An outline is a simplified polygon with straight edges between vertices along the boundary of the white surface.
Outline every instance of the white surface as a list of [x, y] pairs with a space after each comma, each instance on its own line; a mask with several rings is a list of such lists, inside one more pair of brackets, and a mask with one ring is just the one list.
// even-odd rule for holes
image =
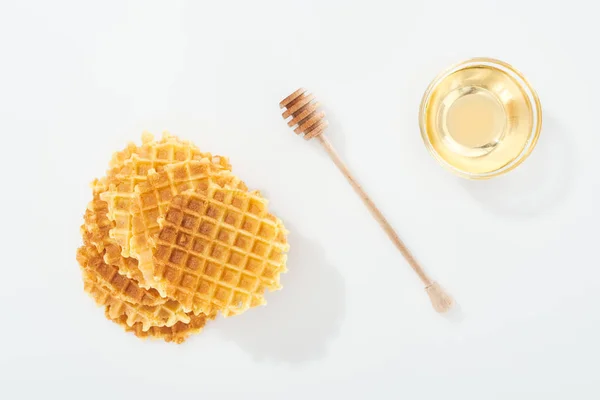
[[[306, 1], [166, 2], [3, 1], [0, 5], [0, 117], [3, 181], [2, 289], [0, 293], [0, 399], [84, 396], [88, 398], [271, 398], [299, 399], [332, 397], [398, 399], [599, 399], [600, 273], [597, 251], [600, 195], [598, 161], [598, 24], [592, 1], [439, 1], [395, 2]], [[83, 291], [75, 256], [83, 210], [90, 197], [87, 182], [103, 173], [111, 152], [140, 137], [144, 128], [157, 134], [166, 129], [212, 152], [229, 155], [236, 171], [252, 187], [262, 189], [292, 232], [289, 272], [283, 279], [284, 290], [268, 295], [269, 305], [233, 319], [220, 319], [183, 346], [138, 340], [107, 321]], [[523, 72], [538, 91], [544, 108], [544, 126], [538, 147], [523, 166], [504, 177], [481, 183], [458, 179], [439, 167], [426, 151], [418, 131], [417, 114], [420, 98], [430, 80], [446, 66], [474, 55], [505, 59]], [[331, 125], [329, 134], [347, 162], [431, 274], [455, 295], [462, 308], [462, 318], [445, 319], [435, 314], [415, 277], [318, 146], [293, 136], [279, 116], [278, 101], [302, 84], [316, 94], [326, 108]]]

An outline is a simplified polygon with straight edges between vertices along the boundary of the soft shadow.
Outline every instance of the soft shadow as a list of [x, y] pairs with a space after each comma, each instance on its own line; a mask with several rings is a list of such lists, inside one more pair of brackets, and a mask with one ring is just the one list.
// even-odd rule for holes
[[484, 181], [477, 181], [461, 180], [461, 184], [467, 192], [484, 206], [499, 214], [516, 217], [532, 217], [546, 212], [562, 203], [571, 190], [570, 185], [574, 176], [575, 162], [572, 145], [569, 140], [569, 135], [557, 120], [551, 117], [545, 116], [540, 137], [537, 145], [530, 156], [519, 166], [505, 175]]
[[267, 294], [268, 305], [250, 310], [238, 317], [221, 319], [215, 326], [223, 337], [232, 340], [259, 361], [274, 361], [295, 364], [321, 359], [326, 355], [329, 344], [339, 333], [345, 310], [345, 287], [342, 275], [327, 262], [323, 248], [317, 243], [304, 237], [286, 223], [291, 233], [288, 237], [290, 248], [288, 259], [288, 272], [281, 276], [283, 290]]

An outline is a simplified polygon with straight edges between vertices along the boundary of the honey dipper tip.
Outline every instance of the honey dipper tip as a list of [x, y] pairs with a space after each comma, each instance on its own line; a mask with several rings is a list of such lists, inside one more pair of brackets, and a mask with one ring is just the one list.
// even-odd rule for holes
[[433, 308], [439, 313], [445, 313], [449, 311], [454, 305], [454, 301], [452, 297], [447, 293], [444, 290], [437, 282], [433, 282], [432, 284], [428, 285], [425, 289], [431, 301]]
[[325, 119], [325, 113], [319, 110], [320, 104], [315, 99], [314, 95], [308, 94], [305, 89], [299, 88], [280, 102], [280, 108], [285, 109], [281, 116], [286, 120], [291, 117], [287, 123], [289, 127], [294, 128], [294, 133], [304, 135], [305, 140], [308, 140], [321, 135], [329, 124]]

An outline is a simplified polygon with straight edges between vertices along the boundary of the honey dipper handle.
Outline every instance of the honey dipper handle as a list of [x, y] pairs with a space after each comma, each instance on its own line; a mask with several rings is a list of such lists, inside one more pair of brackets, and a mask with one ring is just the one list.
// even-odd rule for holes
[[379, 224], [409, 264], [419, 277], [426, 287], [430, 287], [433, 282], [418, 263], [410, 251], [402, 241], [384, 216], [361, 186], [353, 176], [345, 164], [341, 159], [325, 135], [318, 135], [318, 139], [335, 164], [345, 177]]

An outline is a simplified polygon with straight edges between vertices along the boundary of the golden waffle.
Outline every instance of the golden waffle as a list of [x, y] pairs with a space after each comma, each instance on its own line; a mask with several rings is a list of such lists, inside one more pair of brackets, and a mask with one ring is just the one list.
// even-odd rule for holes
[[112, 318], [109, 308], [105, 309], [106, 317], [124, 328], [128, 332], [132, 332], [138, 337], [144, 339], [148, 338], [157, 339], [162, 339], [167, 342], [174, 342], [180, 344], [186, 340], [192, 334], [200, 333], [208, 320], [213, 320], [216, 315], [207, 316], [204, 314], [195, 315], [189, 312], [190, 322], [188, 323], [178, 322], [171, 327], [151, 327], [145, 332], [141, 323], [136, 323], [131, 327], [127, 325], [127, 316], [123, 315], [117, 318]]
[[289, 247], [286, 240], [286, 231], [280, 220], [268, 213], [266, 200], [257, 194], [212, 183], [205, 189], [189, 190], [173, 198], [165, 216], [159, 220], [161, 228], [156, 240], [154, 280], [168, 296], [179, 301], [186, 311], [209, 313], [219, 311], [225, 316], [238, 314], [252, 307], [265, 303], [264, 296], [265, 289], [275, 290], [280, 288], [279, 274], [285, 272], [286, 254]]
[[84, 215], [84, 225], [81, 226], [81, 235], [96, 247], [98, 251], [103, 251], [109, 239], [108, 235], [112, 225], [111, 221], [106, 217], [107, 209], [107, 203], [99, 199], [99, 193], [94, 193], [93, 200], [88, 205]]
[[106, 317], [141, 338], [156, 338], [181, 344], [191, 334], [200, 332], [208, 321], [220, 313], [225, 316], [236, 315], [252, 307], [265, 303], [264, 292], [280, 288], [279, 277], [286, 269], [287, 233], [280, 220], [267, 212], [267, 202], [257, 191], [249, 193], [246, 185], [231, 173], [231, 167], [227, 159], [202, 152], [190, 143], [165, 133], [159, 141], [145, 132], [140, 146], [130, 143], [124, 149], [113, 154], [106, 176], [92, 182], [93, 197], [86, 210], [81, 230], [83, 245], [77, 250], [77, 259], [81, 267], [85, 290], [99, 306], [104, 306]]
[[[150, 242], [158, 233], [160, 229], [157, 220], [164, 215], [172, 199], [177, 195], [188, 189], [207, 188], [209, 184], [213, 180], [223, 185], [227, 184], [246, 190], [246, 185], [229, 172], [205, 158], [201, 160], [191, 160], [164, 166], [161, 172], [152, 170], [148, 171], [147, 180], [137, 185], [135, 192], [135, 199], [132, 209], [132, 229], [129, 254], [139, 260], [138, 267], [144, 277], [140, 281], [141, 287], [156, 287], [152, 274], [154, 269], [153, 256], [153, 249]], [[160, 294], [165, 296], [164, 291]]]
[[[119, 274], [117, 267], [109, 264], [104, 261], [104, 252], [99, 252], [96, 247], [84, 239], [84, 245], [79, 248], [77, 252], [77, 259], [81, 267], [92, 274], [110, 290], [112, 295], [122, 300], [137, 304], [146, 305], [156, 305], [163, 304], [168, 300], [161, 297], [156, 290], [149, 290], [140, 288], [136, 281]], [[134, 262], [136, 261], [132, 259], [127, 259]]]
[[172, 163], [195, 159], [208, 159], [216, 165], [223, 169], [231, 169], [227, 159], [202, 152], [189, 142], [180, 140], [175, 137], [165, 133], [160, 141], [155, 141], [152, 135], [144, 133], [142, 146], [138, 147], [133, 144], [128, 145], [123, 151], [114, 154], [110, 164], [111, 168], [106, 177], [101, 183], [108, 188], [99, 197], [108, 203], [108, 218], [116, 224], [110, 231], [110, 235], [121, 248], [121, 252], [124, 257], [129, 256], [129, 246], [131, 235], [131, 207], [135, 186], [139, 183], [145, 181], [149, 170], [153, 169], [160, 171], [164, 166]]
[[[109, 236], [109, 230], [115, 225], [107, 218], [107, 203], [98, 197], [106, 188], [96, 180], [93, 184], [93, 200], [89, 203], [84, 216], [84, 225], [80, 228], [84, 241], [84, 245], [78, 252], [78, 259], [81, 265], [90, 269], [103, 280], [116, 296], [126, 301], [135, 302], [145, 305], [155, 305], [165, 303], [166, 299], [162, 298], [156, 290], [148, 290], [139, 288], [137, 282], [127, 277], [129, 275], [138, 278], [140, 274], [137, 265], [137, 260], [132, 258], [126, 258], [121, 255], [121, 249]], [[104, 257], [104, 262], [98, 259]]]
[[109, 231], [114, 227], [114, 223], [109, 220], [107, 216], [108, 209], [107, 203], [99, 198], [101, 189], [99, 185], [94, 185], [94, 199], [89, 203], [84, 216], [84, 224], [81, 228], [81, 232], [84, 239], [84, 243], [88, 242], [95, 246], [97, 250], [104, 253], [104, 259], [107, 264], [117, 267], [120, 274], [133, 279], [139, 280], [142, 276], [137, 267], [137, 260], [132, 258], [123, 257], [121, 254], [121, 248], [114, 240], [109, 237]]
[[168, 301], [164, 304], [153, 306], [148, 306], [130, 303], [122, 300], [115, 296], [107, 286], [93, 274], [90, 271], [84, 270], [84, 289], [95, 301], [98, 305], [105, 306], [109, 306], [109, 313], [111, 318], [118, 318], [124, 314], [126, 317], [126, 325], [131, 326], [140, 322], [143, 331], [147, 331], [153, 326], [164, 326], [171, 327], [180, 321], [186, 323], [190, 323], [190, 318], [182, 309], [181, 305], [174, 301]]

